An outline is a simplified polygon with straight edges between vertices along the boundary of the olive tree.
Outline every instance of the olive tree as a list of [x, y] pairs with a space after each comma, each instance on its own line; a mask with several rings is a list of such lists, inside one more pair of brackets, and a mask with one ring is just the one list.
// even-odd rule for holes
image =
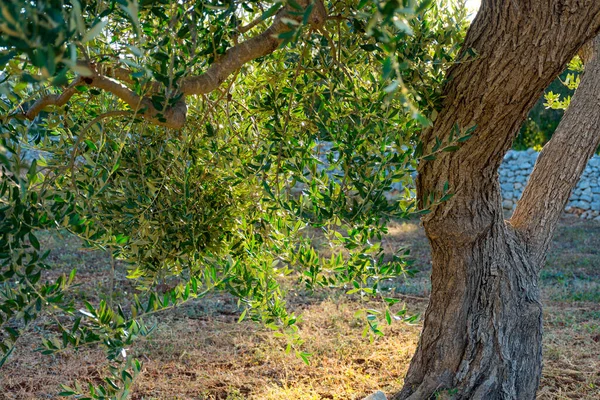
[[[541, 375], [542, 359], [542, 310], [539, 296], [538, 275], [558, 220], [571, 193], [600, 140], [596, 98], [598, 78], [594, 45], [589, 43], [598, 31], [600, 5], [595, 2], [524, 1], [520, 2], [483, 1], [481, 9], [469, 30], [464, 45], [475, 49], [479, 55], [473, 62], [454, 66], [448, 73], [444, 104], [433, 128], [424, 132], [423, 140], [431, 144], [455, 124], [477, 123], [476, 137], [456, 151], [419, 165], [418, 189], [422, 195], [433, 190], [447, 179], [457, 195], [422, 218], [433, 253], [432, 293], [418, 350], [411, 364], [404, 388], [397, 398], [421, 399], [440, 388], [456, 388], [456, 398], [534, 399]], [[587, 42], [584, 58], [590, 59], [580, 85], [554, 137], [544, 148], [512, 217], [504, 221], [497, 171], [528, 111], [553, 79]]]
[[[333, 4], [301, 2], [210, 2], [52, 1], [2, 3], [1, 66], [2, 169], [0, 223], [1, 240], [0, 365], [6, 362], [25, 331], [39, 331], [39, 316], [54, 320], [52, 332], [43, 330], [41, 352], [51, 355], [72, 346], [104, 346], [112, 363], [111, 376], [99, 386], [64, 388], [63, 395], [125, 397], [140, 365], [126, 350], [136, 338], [152, 331], [143, 323], [148, 315], [183, 304], [217, 289], [238, 297], [243, 317], [259, 320], [283, 337], [285, 348], [308, 362], [296, 326], [301, 317], [288, 312], [278, 277], [291, 274], [304, 288], [339, 287], [351, 294], [381, 298], [385, 311], [364, 310], [365, 335], [380, 335], [379, 323], [411, 318], [381, 282], [408, 273], [407, 249], [385, 255], [379, 243], [388, 220], [428, 212], [416, 209], [411, 177], [418, 159], [428, 157], [417, 144], [419, 132], [441, 99], [441, 85], [446, 70], [456, 57], [467, 26], [465, 8], [450, 2], [403, 3], [340, 2]], [[90, 246], [124, 262], [134, 291], [124, 304], [114, 304], [111, 285], [100, 303], [71, 294], [78, 273], [57, 271], [38, 237], [41, 230], [69, 231]], [[321, 230], [331, 245], [332, 257], [317, 254], [305, 232], [309, 226]], [[451, 150], [470, 133], [458, 131], [454, 139], [440, 144], [434, 153]], [[405, 196], [391, 203], [385, 197], [392, 184], [403, 184]], [[452, 195], [447, 188], [429, 199], [430, 205], [440, 203]]]
[[[297, 269], [305, 286], [350, 286], [349, 292], [381, 297], [390, 307], [399, 300], [387, 296], [380, 282], [406, 272], [406, 252], [402, 249], [389, 261], [377, 243], [389, 219], [421, 215], [433, 253], [432, 290], [421, 339], [398, 399], [424, 399], [444, 390], [456, 399], [534, 399], [541, 372], [541, 308], [536, 280], [550, 239], [566, 200], [597, 144], [595, 55], [591, 50], [585, 76], [557, 133], [544, 150], [512, 219], [504, 221], [497, 171], [527, 113], [549, 83], [600, 30], [600, 4], [591, 0], [486, 0], [465, 36], [466, 12], [452, 1], [295, 1], [207, 2], [50, 0], [34, 2], [11, 1], [1, 4], [2, 121], [3, 171], [2, 195], [0, 324], [5, 331], [1, 349], [7, 358], [22, 332], [43, 312], [75, 320], [70, 328], [60, 323], [61, 338], [43, 341], [47, 354], [80, 343], [102, 342], [115, 360], [135, 336], [148, 333], [140, 317], [216, 290], [228, 290], [248, 309], [243, 313], [289, 335], [288, 348], [307, 358], [295, 333], [296, 316], [288, 313], [276, 276]], [[136, 296], [130, 313], [105, 302], [79, 311], [64, 296], [76, 273], [42, 284], [42, 273], [51, 268], [35, 234], [36, 230], [64, 228], [128, 263], [129, 277], [144, 289], [145, 297]], [[301, 234], [306, 225], [321, 228], [336, 250], [330, 260], [320, 257]], [[116, 372], [95, 394], [112, 391], [124, 397], [132, 375]], [[404, 184], [404, 197], [391, 203], [384, 196], [394, 181]], [[46, 151], [28, 165], [21, 155], [27, 146]], [[376, 315], [367, 315], [367, 333], [380, 334]], [[327, 143], [327, 166], [316, 154]], [[410, 185], [417, 167], [416, 202]], [[140, 366], [133, 360], [126, 365], [136, 373]], [[68, 388], [64, 394], [80, 394], [81, 390]]]

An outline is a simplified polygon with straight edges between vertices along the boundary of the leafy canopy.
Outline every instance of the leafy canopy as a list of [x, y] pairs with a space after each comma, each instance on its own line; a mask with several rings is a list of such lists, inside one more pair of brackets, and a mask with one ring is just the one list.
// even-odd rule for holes
[[[343, 287], [351, 294], [380, 297], [389, 306], [399, 301], [384, 289], [386, 280], [409, 272], [406, 249], [387, 256], [378, 244], [389, 220], [427, 212], [427, 207], [449, 198], [451, 192], [425, 194], [424, 210], [415, 209], [412, 175], [418, 159], [431, 159], [437, 152], [454, 150], [472, 133], [457, 128], [431, 150], [419, 145], [418, 135], [437, 115], [445, 73], [456, 58], [468, 23], [464, 3], [449, 0], [355, 1], [234, 1], [98, 0], [6, 0], [0, 6], [0, 323], [0, 366], [6, 361], [23, 333], [34, 326], [41, 314], [56, 317], [58, 334], [42, 341], [40, 351], [50, 354], [86, 344], [100, 343], [115, 365], [105, 385], [64, 389], [63, 396], [124, 397], [140, 365], [124, 351], [136, 337], [150, 333], [143, 318], [219, 289], [235, 295], [244, 309], [242, 317], [260, 320], [287, 338], [288, 348], [307, 361], [295, 329], [299, 318], [287, 310], [280, 277], [288, 275], [310, 290], [326, 287]], [[54, 267], [36, 235], [46, 229], [79, 235], [86, 245], [124, 261], [136, 289], [128, 306], [81, 303], [69, 294], [76, 277], [76, 270], [52, 282], [47, 277]], [[331, 258], [318, 255], [305, 232], [320, 228], [331, 245]], [[366, 311], [365, 334], [378, 335], [379, 311]], [[387, 198], [392, 187], [402, 192], [394, 201]], [[463, 63], [475, 54], [461, 52]], [[389, 309], [380, 316], [391, 323]]]

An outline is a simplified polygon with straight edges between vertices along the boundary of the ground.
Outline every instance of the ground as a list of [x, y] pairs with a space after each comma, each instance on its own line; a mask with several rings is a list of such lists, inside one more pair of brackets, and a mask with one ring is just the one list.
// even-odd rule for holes
[[[361, 335], [366, 322], [354, 313], [370, 305], [357, 298], [350, 298], [341, 292], [323, 292], [308, 296], [305, 292], [291, 290], [290, 303], [298, 312], [302, 312], [301, 334], [306, 341], [305, 350], [313, 354], [310, 367], [291, 354], [284, 354], [281, 341], [266, 330], [251, 322], [237, 323], [239, 311], [234, 300], [224, 295], [215, 295], [156, 317], [157, 330], [130, 350], [143, 361], [143, 372], [136, 381], [133, 399], [299, 399], [358, 399], [378, 389], [389, 392], [399, 389], [418, 338], [420, 323], [395, 322], [390, 326], [383, 326], [384, 335], [372, 343]], [[600, 399], [600, 223], [565, 217], [556, 233], [541, 279], [544, 304], [544, 371], [538, 399]], [[67, 352], [51, 358], [32, 351], [39, 345], [39, 333], [30, 333], [24, 337], [20, 348], [0, 372], [0, 399], [48, 399], [57, 397], [59, 383], [71, 384], [74, 380], [98, 382], [105, 366], [105, 356], [98, 349], [87, 349], [77, 353]], [[391, 249], [399, 245], [410, 246], [418, 272], [415, 277], [393, 282], [398, 297], [405, 302], [411, 313], [422, 313], [427, 303], [430, 258], [427, 242], [417, 221], [392, 223], [383, 244]], [[100, 298], [111, 283], [110, 262], [104, 253], [83, 251], [75, 239], [48, 235], [43, 240], [45, 245], [54, 248], [52, 260], [67, 271], [77, 266], [80, 292]], [[115, 297], [124, 296], [128, 286], [123, 273], [117, 268]], [[41, 323], [36, 329], [43, 332], [49, 327]]]

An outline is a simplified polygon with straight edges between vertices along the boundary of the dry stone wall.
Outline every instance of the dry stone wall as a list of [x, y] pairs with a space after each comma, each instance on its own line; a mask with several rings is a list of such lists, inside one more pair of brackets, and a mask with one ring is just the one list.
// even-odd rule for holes
[[[514, 210], [517, 202], [521, 196], [540, 152], [530, 149], [526, 151], [510, 151], [505, 155], [504, 160], [499, 170], [499, 177], [503, 199], [503, 208], [510, 211]], [[565, 212], [574, 214], [586, 219], [595, 219], [600, 221], [600, 156], [594, 156], [589, 162], [565, 209]], [[331, 143], [323, 142], [318, 145], [318, 157], [322, 163], [319, 170], [324, 169], [328, 166], [326, 155], [331, 151]], [[391, 183], [391, 189], [385, 196], [390, 200], [392, 200], [405, 192], [400, 182]], [[334, 175], [340, 171], [326, 170], [334, 180]], [[334, 154], [334, 158], [338, 155]]]
[[[504, 158], [504, 160], [499, 170], [499, 176], [503, 199], [503, 207], [508, 210], [514, 210], [516, 203], [521, 196], [539, 154], [532, 149], [525, 151], [509, 151]], [[585, 219], [593, 219], [600, 220], [600, 156], [594, 156], [589, 162], [577, 186], [574, 190], [564, 212], [575, 214]]]

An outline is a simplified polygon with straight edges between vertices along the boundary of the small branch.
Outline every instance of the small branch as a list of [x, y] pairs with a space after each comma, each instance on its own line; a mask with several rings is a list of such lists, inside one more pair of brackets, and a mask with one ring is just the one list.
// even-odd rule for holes
[[240, 34], [243, 34], [254, 28], [256, 26], [261, 22], [265, 20], [265, 17], [264, 19], [262, 13], [261, 16], [260, 16], [248, 24], [244, 26], [239, 27], [238, 30]]
[[115, 111], [110, 111], [99, 115], [85, 125], [78, 133], [79, 137], [84, 137], [84, 133], [89, 129], [96, 123], [104, 119], [109, 117], [124, 116], [131, 115], [133, 111], [125, 110], [113, 110]]
[[[76, 63], [80, 66], [85, 67], [96, 73], [94, 74], [100, 75], [117, 80], [129, 86], [133, 86], [137, 83], [135, 79], [132, 78], [132, 71], [126, 68], [110, 66], [104, 66], [103, 64], [99, 64], [83, 61], [79, 61]], [[162, 87], [160, 83], [155, 81], [155, 82], [147, 82], [144, 88], [146, 93], [156, 93], [160, 91]], [[116, 58], [117, 62], [122, 60]]]
[[101, 75], [85, 78], [84, 81], [90, 86], [110, 92], [126, 103], [136, 112], [138, 116], [156, 125], [163, 126], [175, 129], [180, 129], [184, 126], [187, 116], [187, 107], [183, 99], [171, 107], [167, 107], [164, 111], [156, 109], [149, 98], [140, 96], [125, 86], [116, 81]]
[[59, 107], [65, 105], [76, 92], [76, 87], [82, 84], [82, 77], [77, 77], [67, 88], [63, 93], [59, 95], [55, 94], [45, 96], [35, 102], [25, 113], [21, 114], [17, 114], [17, 116], [21, 116], [30, 120], [32, 120], [45, 108], [52, 105]]
[[156, 109], [149, 98], [140, 96], [119, 82], [98, 74], [92, 76], [76, 78], [63, 93], [59, 95], [55, 94], [48, 95], [38, 100], [34, 104], [28, 111], [23, 114], [18, 114], [32, 121], [44, 108], [52, 105], [60, 107], [68, 102], [71, 97], [76, 93], [76, 86], [85, 85], [107, 91], [113, 94], [130, 106], [139, 117], [147, 120], [155, 125], [164, 126], [169, 128], [178, 129], [182, 128], [185, 123], [187, 115], [187, 107], [183, 99], [164, 111]]
[[77, 187], [75, 180], [74, 168], [79, 146], [85, 137], [85, 133], [89, 129], [95, 124], [103, 119], [110, 117], [129, 115], [132, 111], [120, 110], [116, 110], [101, 114], [96, 117], [90, 121], [78, 132], [78, 136], [73, 148], [70, 159], [69, 168], [71, 172], [72, 181], [73, 187], [76, 191]]
[[108, 67], [101, 73], [104, 75], [116, 79], [129, 85], [133, 85], [136, 83], [132, 77], [131, 78], [132, 71], [124, 68], [116, 67]]

